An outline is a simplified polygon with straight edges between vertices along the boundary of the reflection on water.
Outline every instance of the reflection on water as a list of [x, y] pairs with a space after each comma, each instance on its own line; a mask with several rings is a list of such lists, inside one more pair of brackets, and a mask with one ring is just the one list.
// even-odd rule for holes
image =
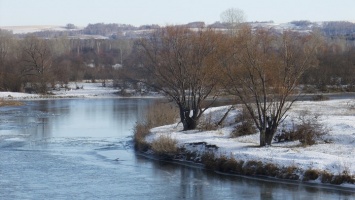
[[20, 112], [15, 110], [11, 120], [9, 119], [10, 123], [4, 124], [2, 129], [10, 128], [12, 126], [16, 126], [20, 125], [26, 127], [23, 129], [17, 129], [16, 131], [22, 134], [30, 134], [32, 139], [44, 139], [52, 137], [119, 137], [131, 135], [133, 125], [139, 117], [141, 117], [147, 104], [149, 104], [154, 100], [128, 99], [78, 99], [71, 99], [67, 100], [44, 100], [31, 102], [27, 102], [28, 105], [23, 107]]
[[221, 199], [348, 199], [354, 198], [354, 193], [331, 190], [301, 185], [283, 184], [238, 177], [220, 175], [204, 170], [164, 162], [152, 161], [133, 153], [130, 140], [134, 123], [144, 114], [146, 108], [157, 100], [151, 99], [70, 99], [68, 100], [52, 100], [28, 101], [25, 106], [14, 108], [0, 108], [0, 156], [0, 196], [4, 199], [65, 199], [69, 197], [77, 199]]

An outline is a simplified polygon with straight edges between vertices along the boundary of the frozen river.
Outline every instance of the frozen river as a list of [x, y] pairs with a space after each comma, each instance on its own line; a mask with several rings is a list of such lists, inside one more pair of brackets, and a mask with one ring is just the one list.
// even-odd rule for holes
[[135, 123], [154, 99], [80, 99], [25, 101], [25, 106], [15, 107], [0, 107], [0, 199], [140, 199], [276, 199], [354, 199], [353, 193], [325, 188], [270, 182], [238, 177], [222, 176], [199, 169], [150, 160], [135, 154], [132, 148], [132, 130]]

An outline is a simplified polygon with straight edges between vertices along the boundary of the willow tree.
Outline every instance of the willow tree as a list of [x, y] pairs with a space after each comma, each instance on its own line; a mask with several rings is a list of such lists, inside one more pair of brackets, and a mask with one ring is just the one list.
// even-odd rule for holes
[[284, 120], [294, 101], [298, 98], [300, 93], [297, 89], [298, 83], [303, 73], [308, 69], [317, 65], [316, 53], [320, 43], [319, 37], [312, 33], [308, 34], [301, 34], [296, 32], [286, 31], [280, 34], [271, 30], [258, 30], [254, 31], [249, 27], [239, 32], [237, 37], [232, 37], [226, 55], [229, 54], [228, 58], [228, 62], [225, 66], [225, 74], [227, 78], [225, 84], [227, 89], [239, 99], [243, 103], [250, 114], [256, 126], [260, 133], [260, 146], [271, 145], [272, 139], [280, 123]]
[[[161, 92], [178, 106], [180, 113], [180, 118], [184, 130], [190, 130], [195, 129], [202, 114], [212, 103], [217, 97], [216, 89], [218, 85], [218, 62], [216, 58], [218, 51], [218, 45], [222, 39], [220, 34], [211, 29], [207, 29], [191, 30], [185, 27], [177, 26], [170, 26], [158, 30], [152, 34], [149, 38], [141, 39], [138, 43], [138, 50], [137, 52], [140, 56], [140, 69], [144, 71], [144, 80], [140, 80]], [[207, 97], [211, 97], [212, 101], [206, 103]]]

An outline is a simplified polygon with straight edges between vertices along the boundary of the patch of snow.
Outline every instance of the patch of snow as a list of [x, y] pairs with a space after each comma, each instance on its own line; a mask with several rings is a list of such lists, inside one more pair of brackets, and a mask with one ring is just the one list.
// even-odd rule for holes
[[[112, 97], [117, 91], [118, 90], [108, 86], [106, 87], [102, 87], [102, 82], [91, 83], [87, 82], [83, 81], [85, 82], [70, 82], [67, 86], [67, 88], [59, 88], [58, 90], [54, 90], [50, 91], [55, 95], [50, 95], [45, 97], [50, 98], [59, 98], [80, 97], [101, 97], [108, 96]], [[43, 98], [43, 96], [38, 94], [33, 94], [13, 92], [0, 92], [0, 98], [8, 100], [13, 99], [36, 99]], [[107, 86], [113, 83], [106, 82]]]

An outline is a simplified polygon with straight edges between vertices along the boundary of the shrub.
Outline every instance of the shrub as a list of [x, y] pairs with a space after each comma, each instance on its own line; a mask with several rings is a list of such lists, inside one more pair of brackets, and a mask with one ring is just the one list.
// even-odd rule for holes
[[296, 173], [298, 169], [295, 165], [291, 165], [291, 166], [286, 167], [282, 169], [280, 174], [276, 177], [280, 178], [294, 180], [299, 180], [299, 176]]
[[316, 140], [320, 139], [322, 136], [326, 134], [323, 130], [320, 129], [322, 128], [318, 123], [314, 124], [310, 123], [306, 123], [298, 126], [296, 134], [297, 133], [299, 136], [299, 140], [302, 144], [303, 145], [312, 145], [316, 143]]
[[307, 111], [300, 115], [301, 124], [297, 125], [296, 128], [296, 134], [297, 134], [302, 145], [311, 145], [315, 144], [317, 140], [321, 139], [326, 133], [326, 130], [321, 123], [318, 122], [318, 116], [308, 117]]
[[203, 165], [204, 163], [205, 168], [211, 170], [215, 170], [217, 166], [216, 162], [216, 158], [215, 153], [211, 152], [205, 152], [201, 157], [201, 161]]
[[324, 183], [328, 183], [332, 184], [339, 185], [343, 183], [349, 183], [354, 184], [355, 182], [355, 177], [350, 175], [347, 171], [343, 171], [341, 174], [337, 175], [330, 174], [329, 172], [323, 171], [321, 174], [321, 182]]
[[351, 175], [349, 170], [347, 169], [345, 169], [341, 174], [334, 176], [332, 182], [330, 183], [336, 184], [349, 183], [354, 184], [355, 182], [355, 176], [353, 176]]
[[143, 123], [139, 123], [137, 122], [134, 128], [134, 146], [136, 150], [141, 151], [146, 151], [149, 149], [149, 145], [146, 141], [145, 138], [150, 132], [149, 133], [150, 128], [147, 124]]
[[169, 157], [169, 158], [173, 156], [178, 153], [177, 140], [174, 139], [169, 136], [165, 135], [161, 135], [158, 139], [154, 140], [151, 145], [151, 149], [152, 149], [154, 153], [160, 156]]
[[313, 169], [309, 169], [305, 171], [303, 177], [303, 181], [315, 180], [319, 177], [320, 173], [318, 170]]
[[264, 165], [263, 169], [263, 173], [261, 175], [271, 176], [273, 177], [277, 176], [278, 172], [279, 174], [279, 169], [276, 165], [271, 163], [268, 163]]
[[237, 160], [237, 164], [235, 169], [235, 173], [240, 174], [244, 173], [243, 172], [243, 167], [245, 162], [243, 160], [239, 160], [238, 162]]
[[242, 165], [240, 165], [240, 161], [239, 163], [235, 158], [231, 157], [233, 158], [228, 159], [223, 163], [220, 165], [220, 171], [230, 173], [235, 173], [239, 171], [239, 173], [242, 171], [237, 169], [242, 169]]
[[243, 121], [241, 124], [237, 125], [235, 129], [232, 131], [231, 135], [232, 139], [234, 137], [238, 137], [248, 135], [254, 134], [256, 131], [256, 129], [253, 122], [250, 120], [246, 120], [248, 121]]
[[320, 140], [326, 133], [327, 135], [327, 131], [322, 124], [318, 122], [318, 116], [316, 116], [310, 117], [307, 111], [305, 111], [300, 114], [299, 118], [301, 122], [298, 124], [292, 124], [292, 128], [289, 130], [283, 129], [280, 134], [277, 134], [274, 138], [274, 140], [278, 142], [285, 141], [294, 141], [299, 140], [303, 146], [315, 144], [317, 140]]
[[227, 169], [224, 168], [225, 163], [228, 162], [229, 158], [228, 158], [224, 155], [222, 155], [216, 159], [216, 168], [215, 170], [223, 172], [227, 172]]
[[323, 171], [321, 174], [321, 182], [324, 183], [331, 183], [332, 179], [333, 179], [333, 175], [326, 171]]
[[256, 127], [255, 129], [254, 123], [248, 111], [245, 107], [243, 107], [240, 114], [236, 116], [236, 122], [239, 123], [233, 131], [232, 130], [231, 136], [232, 138], [241, 136], [254, 134], [256, 131]]
[[251, 160], [253, 161], [248, 161], [244, 164], [243, 169], [243, 174], [248, 175], [253, 175], [262, 174], [263, 172], [263, 165], [261, 161], [255, 161]]

